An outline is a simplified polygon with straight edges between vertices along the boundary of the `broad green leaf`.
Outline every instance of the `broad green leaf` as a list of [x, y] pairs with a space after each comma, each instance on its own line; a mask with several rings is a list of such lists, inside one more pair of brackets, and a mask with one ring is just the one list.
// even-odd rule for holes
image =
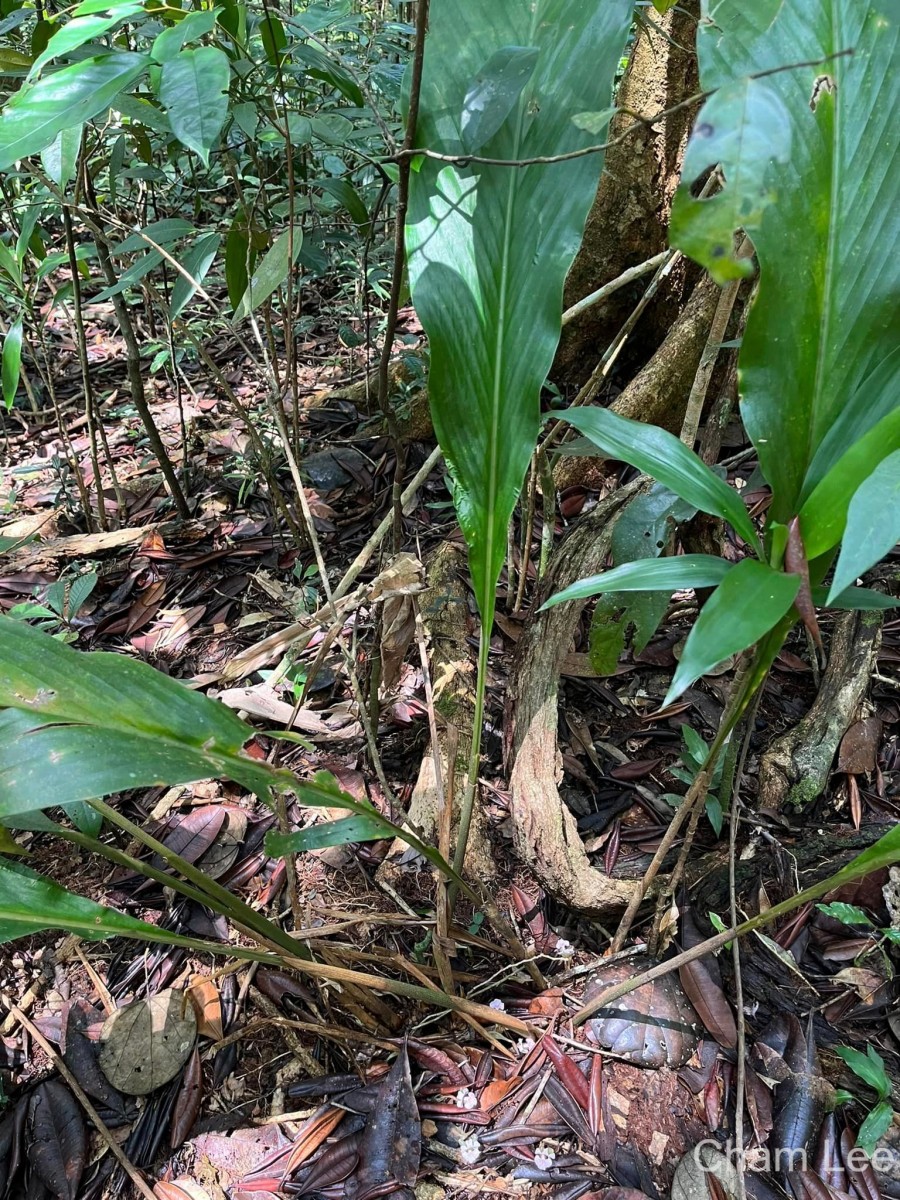
[[[413, 174], [406, 233], [412, 297], [430, 341], [429, 393], [435, 428], [454, 483], [454, 500], [468, 546], [476, 599], [485, 625], [489, 627], [494, 609], [496, 584], [505, 554], [507, 528], [540, 428], [539, 392], [551, 366], [561, 330], [562, 288], [594, 196], [602, 161], [598, 154], [565, 162], [519, 168], [449, 164], [425, 159]], [[508, 46], [534, 46], [540, 51], [534, 72], [503, 124], [482, 150], [485, 156], [508, 160], [565, 153], [589, 146], [592, 137], [573, 123], [574, 115], [606, 106], [632, 13], [627, 0], [575, 6], [566, 0], [493, 0], [488, 4], [445, 0], [433, 8], [426, 52], [417, 142], [445, 154], [464, 154], [463, 114], [473, 79], [490, 56]]]
[[5, 272], [16, 285], [20, 293], [23, 289], [23, 283], [21, 266], [16, 256], [6, 243], [0, 240], [0, 271]]
[[134, 233], [110, 249], [115, 256], [146, 250], [149, 244], [146, 239], [148, 238], [158, 245], [167, 247], [178, 240], [195, 232], [194, 226], [189, 222], [180, 218], [168, 218], [147, 224], [140, 233]]
[[112, 106], [114, 111], [125, 117], [127, 121], [157, 132], [164, 136], [172, 136], [171, 126], [165, 114], [153, 104], [149, 100], [126, 94], [122, 94], [116, 98]]
[[48, 176], [61, 190], [65, 190], [69, 182], [74, 178], [82, 135], [82, 125], [78, 125], [61, 130], [52, 143], [41, 152], [41, 162]]
[[753, 525], [738, 494], [679, 439], [665, 430], [623, 417], [607, 409], [594, 407], [581, 407], [566, 410], [564, 419], [586, 436], [605, 454], [629, 463], [657, 480], [698, 510], [720, 517], [729, 522], [748, 544], [756, 549], [758, 541]]
[[277, 68], [280, 64], [287, 45], [287, 38], [283, 24], [275, 17], [271, 15], [267, 10], [260, 20], [259, 29], [264, 51], [269, 62], [272, 66]]
[[[437, 869], [471, 894], [469, 889], [462, 879], [444, 859], [437, 850], [423, 842], [414, 834], [394, 824], [379, 814], [368, 804], [360, 803], [342, 791], [336, 779], [327, 772], [317, 772], [313, 781], [298, 782], [295, 786], [301, 804], [313, 806], [348, 809], [358, 818], [371, 822], [379, 822], [382, 830], [381, 837], [398, 837], [405, 841]], [[296, 835], [287, 835], [288, 842]], [[267, 836], [267, 846], [271, 845]]]
[[856, 1137], [856, 1145], [870, 1156], [875, 1152], [876, 1146], [879, 1141], [892, 1125], [894, 1117], [893, 1107], [889, 1100], [881, 1100], [868, 1114], [860, 1127]]
[[736, 568], [724, 559], [709, 555], [697, 554], [636, 561], [578, 581], [550, 598], [542, 608], [548, 608], [570, 600], [581, 599], [603, 593], [647, 590], [660, 591], [667, 589], [669, 593], [678, 590], [718, 586]]
[[0, 366], [0, 379], [2, 379], [2, 396], [4, 404], [8, 411], [12, 408], [16, 393], [19, 385], [21, 364], [23, 335], [23, 321], [20, 316], [11, 326], [3, 342], [2, 359]]
[[[742, 77], [770, 70], [765, 84], [777, 92], [791, 117], [791, 163], [770, 176], [778, 200], [767, 207], [753, 239], [760, 265], [759, 289], [744, 334], [739, 364], [744, 424], [758, 450], [762, 469], [773, 490], [772, 519], [785, 523], [799, 510], [807, 473], [830, 430], [862, 384], [900, 344], [900, 257], [884, 250], [900, 241], [900, 124], [893, 115], [900, 110], [900, 13], [896, 5], [870, 0], [844, 4], [804, 0], [748, 5], [745, 0], [713, 0], [697, 34], [701, 84], [705, 90], [730, 85]], [[900, 356], [894, 356], [894, 370], [900, 373]]]
[[61, 130], [80, 125], [106, 110], [119, 93], [137, 80], [150, 62], [147, 56], [130, 52], [117, 52], [84, 60], [21, 88], [0, 113], [0, 171], [8, 170], [17, 160], [42, 151], [53, 142]]
[[846, 528], [828, 599], [829, 603], [890, 551], [900, 539], [900, 451], [896, 451], [881, 462], [859, 488], [849, 504]]
[[20, 855], [27, 855], [29, 852], [22, 846], [18, 843], [5, 826], [0, 825], [0, 854], [19, 856]]
[[111, 15], [98, 15], [78, 17], [59, 27], [57, 32], [52, 35], [46, 49], [34, 60], [27, 77], [29, 81], [35, 78], [46, 64], [54, 59], [64, 55], [107, 32], [122, 20], [139, 12], [143, 13], [143, 6], [139, 3], [132, 2], [119, 8]]
[[539, 49], [533, 46], [504, 46], [492, 54], [476, 74], [464, 98], [461, 125], [461, 134], [464, 145], [471, 153], [479, 153], [483, 146], [496, 134], [507, 119], [533, 74], [539, 57]]
[[369, 214], [365, 204], [359, 193], [348, 180], [341, 178], [323, 178], [315, 181], [314, 186], [318, 187], [335, 197], [346, 210], [361, 231], [365, 230], [369, 223]]
[[845, 610], [871, 611], [895, 609], [900, 605], [900, 599], [885, 594], [872, 589], [851, 586], [828, 602], [828, 589], [824, 587], [816, 587], [811, 590], [815, 606], [825, 607], [827, 602], [829, 607]]
[[882, 419], [862, 437], [853, 442], [815, 487], [800, 511], [800, 520], [806, 554], [810, 561], [832, 549], [844, 535], [849, 507], [853, 496], [883, 460], [900, 449], [900, 406]]
[[197, 290], [196, 284], [202, 284], [212, 265], [221, 243], [221, 236], [216, 233], [210, 233], [200, 237], [183, 260], [182, 265], [196, 283], [189, 282], [185, 277], [179, 274], [173, 285], [169, 314], [170, 320], [178, 317]]
[[122, 273], [115, 284], [103, 289], [94, 296], [84, 300], [85, 307], [94, 304], [103, 303], [112, 297], [121, 293], [139, 282], [163, 261], [163, 257], [158, 251], [152, 250], [147, 252], [136, 259], [132, 266]]
[[88, 571], [75, 578], [70, 585], [66, 606], [67, 614], [70, 619], [78, 613], [92, 593], [97, 584], [98, 576], [95, 571]]
[[226, 238], [225, 253], [225, 275], [229, 301], [233, 309], [237, 308], [248, 287], [249, 271], [252, 262], [247, 262], [252, 253], [246, 228], [235, 221], [232, 225]]
[[175, 944], [190, 944], [167, 930], [156, 927], [74, 894], [22, 865], [0, 859], [0, 943], [48, 929], [62, 929], [89, 939], [103, 939], [113, 936], [128, 936], [156, 942]]
[[816, 906], [823, 913], [847, 925], [861, 925], [872, 927], [873, 923], [864, 910], [856, 905], [840, 902], [832, 902], [825, 904], [821, 903]]
[[393, 833], [387, 831], [385, 821], [379, 817], [368, 817], [352, 816], [318, 824], [290, 834], [282, 834], [272, 831], [266, 835], [266, 851], [274, 857], [352, 843], [376, 840], [392, 837]]
[[24, 74], [30, 66], [32, 61], [31, 57], [21, 52], [8, 47], [1, 47], [0, 52], [0, 74], [7, 75]]
[[[719, 89], [707, 100], [697, 118], [684, 157], [681, 182], [673, 204], [670, 225], [670, 243], [702, 264], [719, 283], [751, 275], [754, 269], [751, 259], [736, 257], [733, 251], [734, 233], [738, 228], [750, 232], [758, 229], [765, 208], [777, 198], [771, 183], [773, 163], [785, 164], [790, 160], [791, 136], [790, 115], [777, 90], [765, 79], [745, 78]], [[726, 181], [720, 191], [705, 200], [691, 196], [691, 185], [710, 167], [720, 164]]]
[[[291, 47], [291, 57], [305, 63], [305, 72], [337, 89], [353, 106], [362, 107], [365, 101], [359, 85], [350, 73], [340, 64], [318, 47], [307, 42], [294, 42]], [[293, 23], [288, 21], [289, 26]]]
[[157, 63], [164, 63], [176, 57], [184, 45], [211, 32], [216, 23], [221, 7], [210, 9], [190, 12], [181, 20], [165, 29], [154, 39], [150, 54]]
[[230, 68], [228, 58], [222, 50], [212, 46], [202, 46], [195, 49], [182, 50], [175, 57], [163, 62], [158, 95], [166, 109], [173, 132], [185, 146], [197, 152], [205, 166], [209, 161], [209, 153], [221, 130], [227, 115]]
[[841, 411], [820, 445], [807, 474], [801, 497], [802, 504], [822, 479], [836, 464], [847, 450], [863, 438], [886, 417], [890, 416], [898, 406], [898, 380], [900, 376], [900, 345], [894, 352], [886, 356], [856, 390]]
[[695, 681], [725, 659], [752, 646], [777, 625], [791, 607], [801, 584], [799, 577], [774, 571], [764, 563], [747, 558], [733, 567], [705, 604], [683, 648], [680, 661], [663, 706], [670, 704]]
[[836, 1053], [855, 1074], [877, 1093], [880, 1099], [885, 1099], [891, 1093], [891, 1085], [886, 1073], [884, 1062], [870, 1044], [865, 1054], [851, 1047], [843, 1046], [834, 1047]]
[[240, 752], [253, 731], [227, 708], [140, 662], [109, 653], [84, 654], [23, 623], [0, 616], [0, 704], [10, 711], [0, 714], [9, 732], [0, 739], [0, 814], [93, 798], [115, 791], [154, 783], [174, 783], [225, 775], [264, 796], [284, 775]]
[[233, 320], [237, 322], [245, 318], [286, 282], [289, 273], [302, 245], [303, 233], [301, 226], [294, 226], [293, 231], [293, 243], [291, 247], [291, 229], [285, 229], [275, 240], [255, 270], [234, 312]]

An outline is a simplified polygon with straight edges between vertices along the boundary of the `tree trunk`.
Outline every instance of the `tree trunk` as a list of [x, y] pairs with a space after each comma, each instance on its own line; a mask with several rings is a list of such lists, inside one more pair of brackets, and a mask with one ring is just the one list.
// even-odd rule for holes
[[[641, 127], [608, 150], [595, 202], [587, 221], [583, 243], [569, 274], [565, 294], [566, 308], [633, 266], [666, 249], [670, 206], [678, 180], [683, 149], [699, 103], [686, 106], [657, 124]], [[634, 123], [634, 114], [648, 119], [684, 101], [698, 91], [695, 37], [699, 8], [698, 0], [688, 0], [661, 16], [653, 12], [654, 27], [641, 28], [617, 94], [617, 107], [628, 110], [615, 117], [610, 128], [611, 139]], [[564, 389], [576, 389], [584, 381], [638, 299], [649, 281], [645, 278], [625, 287], [566, 326], [552, 377]], [[697, 270], [681, 263], [668, 279], [642, 319], [643, 337], [627, 345], [619, 364], [628, 378], [649, 358], [680, 310], [683, 298], [698, 276]]]

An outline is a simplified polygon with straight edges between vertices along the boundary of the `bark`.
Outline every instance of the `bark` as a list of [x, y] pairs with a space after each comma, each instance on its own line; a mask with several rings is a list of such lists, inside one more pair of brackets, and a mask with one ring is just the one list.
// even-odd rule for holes
[[[445, 541], [437, 547], [427, 563], [428, 590], [422, 599], [422, 611], [430, 642], [430, 662], [439, 736], [439, 750], [444, 782], [455, 773], [454, 795], [457, 805], [464, 795], [474, 711], [475, 672], [467, 645], [470, 618], [466, 589], [462, 581], [465, 570], [465, 554], [461, 546]], [[408, 815], [411, 824], [425, 842], [436, 845], [438, 836], [439, 794], [436, 784], [433, 752], [429, 745], [423, 758], [410, 803]], [[467, 847], [466, 873], [476, 880], [485, 881], [495, 877], [496, 869], [483, 814], [476, 805]], [[379, 871], [380, 877], [395, 885], [405, 866], [418, 856], [399, 838], [393, 845]], [[447, 732], [451, 725], [459, 734], [455, 762], [450, 761]], [[454, 812], [454, 830], [458, 824], [458, 814]]]
[[[505, 732], [507, 762], [510, 767], [510, 809], [515, 851], [549, 893], [576, 911], [606, 914], [623, 907], [632, 896], [636, 881], [610, 878], [593, 867], [585, 851], [573, 817], [558, 791], [562, 764], [557, 745], [557, 701], [560, 670], [568, 654], [574, 631], [586, 601], [577, 601], [534, 614], [520, 640], [508, 687]], [[590, 513], [557, 553], [536, 601], [536, 609], [548, 596], [584, 576], [599, 571], [607, 556], [612, 525], [625, 503], [637, 493], [639, 482], [620, 489]]]
[[839, 616], [831, 643], [829, 661], [816, 699], [808, 714], [795, 726], [773, 742], [761, 760], [759, 779], [759, 806], [778, 810], [787, 805], [795, 809], [805, 808], [823, 793], [841, 738], [855, 718], [873, 673], [881, 638], [882, 612], [849, 612]]
[[[608, 150], [598, 192], [586, 224], [583, 242], [566, 282], [565, 308], [632, 267], [666, 248], [670, 204], [677, 185], [682, 155], [690, 126], [699, 105], [689, 105], [652, 126], [644, 126]], [[653, 12], [653, 21], [662, 31], [641, 29], [617, 94], [617, 106], [648, 119], [694, 95], [698, 88], [695, 36], [699, 10], [698, 0], [688, 0], [661, 17]], [[608, 345], [646, 286], [646, 278], [622, 289], [578, 318], [564, 332], [554, 372], [557, 383], [570, 389], [581, 385], [601, 350]], [[657, 346], [680, 310], [685, 290], [699, 273], [684, 263], [676, 269], [642, 319], [643, 346]], [[621, 364], [630, 372], [645, 359], [633, 345], [626, 348]], [[613, 138], [634, 122], [634, 117], [623, 113], [613, 120], [609, 133]]]

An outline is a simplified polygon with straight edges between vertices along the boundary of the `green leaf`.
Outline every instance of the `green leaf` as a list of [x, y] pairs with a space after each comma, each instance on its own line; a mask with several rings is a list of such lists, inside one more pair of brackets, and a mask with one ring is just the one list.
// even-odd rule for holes
[[158, 245], [166, 247], [195, 232], [194, 226], [189, 222], [180, 218], [168, 218], [147, 224], [140, 233], [134, 233], [110, 249], [115, 256], [146, 250], [149, 245], [148, 238]]
[[[325, 771], [317, 773], [313, 781], [302, 781], [294, 784], [300, 803], [313, 806], [348, 809], [358, 817], [367, 821], [380, 823], [383, 837], [400, 838], [417, 851], [440, 872], [455, 882], [471, 896], [471, 889], [444, 859], [437, 850], [423, 842], [414, 834], [382, 817], [369, 805], [358, 802], [342, 791], [334, 776]], [[287, 835], [288, 841], [298, 835]]]
[[360, 231], [365, 231], [369, 224], [369, 214], [365, 204], [359, 193], [350, 182], [342, 178], [325, 178], [315, 181], [314, 185], [333, 195], [346, 210]]
[[48, 176], [61, 190], [65, 190], [69, 182], [74, 178], [82, 135], [82, 125], [61, 130], [52, 143], [41, 152], [41, 162]]
[[282, 834], [272, 831], [267, 834], [265, 841], [266, 850], [270, 855], [279, 856], [352, 843], [383, 839], [394, 836], [392, 831], [387, 830], [385, 821], [379, 817], [354, 816], [314, 825], [290, 834]]
[[0, 361], [0, 380], [2, 380], [2, 398], [7, 411], [12, 408], [20, 379], [23, 336], [23, 320], [20, 316], [11, 326], [3, 342], [2, 357]]
[[756, 533], [740, 497], [691, 450], [675, 436], [662, 429], [623, 417], [607, 409], [588, 407], [568, 409], [564, 414], [565, 420], [591, 440], [603, 453], [626, 462], [653, 477], [698, 510], [720, 517], [729, 522], [745, 541], [754, 548], [759, 547]]
[[153, 270], [163, 261], [163, 257], [158, 251], [152, 250], [147, 252], [136, 259], [132, 266], [122, 273], [115, 284], [103, 289], [98, 294], [84, 300], [84, 306], [102, 303], [114, 296], [119, 294], [136, 284]]
[[249, 279], [248, 260], [251, 253], [249, 237], [246, 228], [234, 221], [227, 235], [225, 249], [225, 269], [226, 285], [231, 306], [236, 309], [247, 289]]
[[884, 1061], [869, 1044], [866, 1055], [851, 1047], [837, 1046], [833, 1049], [854, 1074], [874, 1090], [882, 1101], [891, 1095], [891, 1086], [885, 1070]]
[[850, 503], [842, 547], [828, 598], [829, 604], [866, 571], [890, 552], [900, 538], [900, 451], [896, 451], [881, 462], [871, 475], [858, 489]]
[[293, 230], [293, 245], [291, 249], [291, 229], [285, 229], [275, 240], [255, 270], [234, 312], [233, 319], [236, 323], [245, 318], [284, 284], [302, 246], [303, 232], [301, 227], [295, 226]]
[[240, 749], [254, 732], [227, 708], [140, 662], [109, 653], [84, 654], [23, 623], [0, 616], [0, 706], [8, 706], [0, 718], [0, 816], [97, 797], [128, 788], [225, 776], [264, 796], [276, 784], [291, 786], [291, 776], [243, 755]]
[[158, 95], [166, 110], [173, 132], [185, 146], [196, 151], [205, 165], [209, 164], [209, 153], [221, 130], [227, 116], [230, 69], [228, 58], [223, 51], [213, 46], [202, 46], [195, 49], [182, 50], [175, 57], [163, 62]]
[[85, 60], [21, 88], [3, 110], [0, 122], [0, 171], [8, 170], [17, 160], [42, 151], [53, 142], [61, 130], [80, 125], [106, 110], [120, 92], [138, 79], [150, 62], [147, 56], [129, 52], [117, 52]]
[[51, 37], [47, 46], [32, 64], [27, 78], [30, 83], [47, 63], [71, 51], [100, 36], [126, 18], [143, 11], [142, 4], [132, 2], [120, 7], [113, 15], [98, 15], [77, 17], [59, 28]]
[[610, 592], [641, 591], [669, 591], [718, 586], [736, 568], [725, 560], [709, 555], [697, 554], [631, 562], [577, 582], [551, 597], [542, 607], [548, 608], [564, 602]]
[[112, 936], [128, 936], [156, 942], [180, 944], [181, 940], [170, 931], [161, 929], [74, 894], [18, 863], [14, 863], [0, 859], [0, 943], [48, 929], [59, 928], [89, 939], [102, 939]]
[[851, 445], [819, 482], [804, 503], [799, 515], [805, 550], [810, 561], [832, 549], [843, 538], [850, 503], [854, 495], [884, 459], [900, 449], [900, 406], [895, 411], [882, 418], [873, 428]]
[[259, 28], [264, 51], [269, 62], [274, 67], [278, 68], [287, 45], [287, 38], [284, 27], [280, 20], [270, 15], [267, 10], [260, 22]]
[[[564, 162], [520, 167], [445, 164], [426, 158], [413, 173], [406, 233], [412, 298], [430, 341], [429, 394], [435, 428], [453, 479], [455, 504], [468, 546], [476, 601], [486, 627], [494, 611], [496, 582], [505, 556], [507, 527], [540, 429], [540, 389], [550, 369], [560, 335], [563, 281], [576, 252], [602, 167], [600, 154]], [[565, 0], [495, 0], [486, 6], [466, 0], [446, 0], [433, 8], [425, 62], [417, 140], [438, 152], [464, 155], [463, 114], [473, 78], [491, 56], [509, 45], [538, 47], [537, 65], [505, 121], [483, 149], [485, 156], [510, 160], [575, 151], [591, 144], [591, 136], [574, 125], [574, 115], [606, 106], [632, 13], [627, 0], [606, 0], [602, 5], [573, 5]]]
[[[751, 259], [736, 257], [733, 251], [734, 232], [739, 229], [751, 232], [759, 228], [764, 210], [776, 197], [771, 168], [774, 163], [785, 164], [790, 161], [791, 137], [790, 115], [777, 90], [766, 79], [745, 78], [719, 89], [707, 100], [697, 118], [685, 153], [681, 181], [673, 204], [670, 223], [670, 243], [706, 267], [720, 284], [750, 275], [754, 269]], [[693, 198], [690, 185], [716, 163], [720, 164], [726, 180], [720, 191], [706, 199]]]
[[175, 58], [186, 43], [193, 41], [211, 32], [215, 25], [222, 8], [217, 7], [212, 9], [190, 12], [181, 20], [164, 30], [155, 38], [151, 50], [151, 55], [156, 62], [163, 63]]
[[695, 681], [725, 659], [753, 645], [772, 629], [790, 609], [800, 586], [800, 577], [777, 572], [765, 564], [748, 558], [734, 566], [703, 607], [682, 651], [682, 656], [663, 706], [669, 705]]
[[[353, 106], [362, 107], [366, 101], [357, 82], [345, 68], [316, 46], [305, 42], [294, 42], [291, 47], [291, 56], [303, 62], [309, 75], [326, 83], [338, 90]], [[289, 20], [289, 25], [295, 24]]]
[[499, 130], [509, 116], [534, 72], [539, 56], [539, 48], [532, 46], [505, 46], [494, 52], [477, 73], [464, 98], [461, 125], [462, 141], [468, 151], [477, 154]]
[[[859, 587], [850, 587], [831, 600], [829, 607], [844, 610], [872, 611], [893, 609], [900, 606], [900, 599], [871, 589]], [[818, 607], [826, 607], [828, 589], [824, 587], [813, 587], [812, 592], [814, 604]]]
[[221, 236], [216, 233], [210, 233], [200, 237], [184, 259], [182, 265], [195, 282], [190, 282], [179, 274], [174, 282], [169, 310], [170, 320], [177, 318], [196, 292], [198, 284], [202, 284], [212, 265], [221, 243]]
[[[745, 0], [718, 0], [714, 20], [697, 27], [700, 82], [705, 90], [731, 85], [740, 78], [770, 70], [765, 84], [776, 91], [791, 116], [791, 163], [772, 177], [778, 200], [767, 207], [753, 239], [760, 265], [759, 290], [748, 318], [739, 361], [743, 422], [759, 453], [761, 468], [773, 491], [771, 518], [786, 524], [799, 509], [807, 475], [821, 445], [858, 389], [900, 344], [900, 256], [884, 251], [900, 241], [900, 124], [890, 115], [900, 111], [900, 17], [896, 5], [862, 0], [849, 5], [800, 0], [748, 5]], [[897, 407], [896, 373], [893, 400], [885, 403]]]
[[820, 903], [816, 907], [826, 915], [847, 925], [860, 925], [872, 927], [873, 923], [863, 909], [858, 906], [842, 902], [832, 902], [826, 904]]
[[92, 593], [97, 584], [98, 576], [95, 571], [89, 571], [82, 574], [72, 581], [69, 591], [66, 608], [69, 619], [77, 615]]
[[892, 1125], [894, 1113], [891, 1103], [886, 1100], [881, 1100], [866, 1117], [857, 1134], [856, 1143], [867, 1155], [871, 1156], [874, 1152], [879, 1139], [885, 1134]]

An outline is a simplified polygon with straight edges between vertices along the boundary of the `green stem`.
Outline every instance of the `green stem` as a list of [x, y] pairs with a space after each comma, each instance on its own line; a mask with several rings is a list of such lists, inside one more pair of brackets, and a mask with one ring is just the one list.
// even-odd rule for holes
[[310, 953], [300, 943], [200, 870], [173, 852], [102, 800], [91, 800], [91, 805], [112, 824], [125, 831], [147, 848], [158, 854], [172, 869], [177, 871], [206, 896], [204, 903], [243, 926], [263, 942], [273, 945], [297, 958], [307, 957]]
[[[490, 628], [485, 621], [481, 626], [471, 749], [469, 758], [467, 782], [461, 809], [458, 836], [453, 862], [454, 871], [461, 876], [465, 863], [467, 846], [477, 789], [485, 699], [490, 641]], [[451, 906], [456, 890], [451, 887]]]

